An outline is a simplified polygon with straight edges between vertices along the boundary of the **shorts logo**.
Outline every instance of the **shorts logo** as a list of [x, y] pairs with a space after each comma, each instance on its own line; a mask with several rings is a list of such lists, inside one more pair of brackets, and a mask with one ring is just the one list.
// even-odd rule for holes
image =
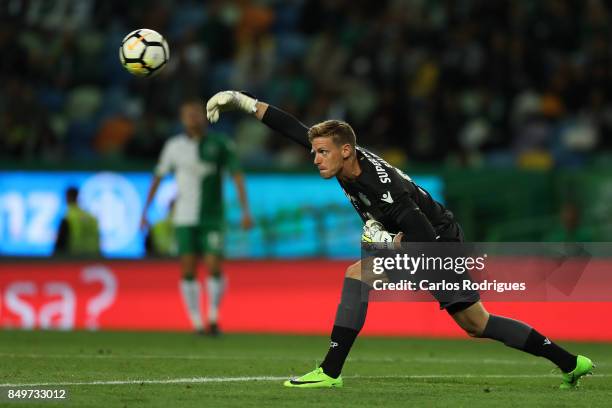
[[544, 341], [543, 345], [550, 345], [551, 343], [551, 341], [547, 338], [545, 338]]
[[330, 343], [330, 348], [334, 348], [340, 345], [336, 342], [332, 341]]
[[208, 244], [211, 249], [218, 250], [220, 249], [222, 245], [221, 240], [221, 236], [218, 232], [214, 231], [210, 232], [209, 232], [207, 236]]

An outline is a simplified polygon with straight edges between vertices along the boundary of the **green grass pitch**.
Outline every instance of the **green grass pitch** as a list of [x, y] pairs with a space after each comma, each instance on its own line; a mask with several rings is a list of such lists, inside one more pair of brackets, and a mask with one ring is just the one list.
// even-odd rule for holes
[[311, 370], [327, 350], [327, 337], [231, 334], [215, 339], [182, 333], [0, 331], [0, 381], [4, 393], [0, 405], [33, 406], [33, 402], [6, 404], [6, 387], [28, 384], [25, 388], [62, 388], [68, 390], [69, 400], [59, 402], [44, 402], [38, 406], [119, 407], [298, 407], [394, 406], [487, 407], [548, 406], [568, 407], [585, 406], [610, 406], [612, 399], [612, 346], [601, 343], [564, 343], [570, 350], [591, 357], [597, 365], [594, 375], [583, 380], [579, 390], [559, 391], [560, 375], [551, 373], [553, 366], [545, 360], [527, 355], [486, 340], [443, 340], [363, 337], [358, 339], [344, 370], [345, 387], [340, 389], [289, 389], [282, 386], [282, 380], [291, 375], [299, 375]]

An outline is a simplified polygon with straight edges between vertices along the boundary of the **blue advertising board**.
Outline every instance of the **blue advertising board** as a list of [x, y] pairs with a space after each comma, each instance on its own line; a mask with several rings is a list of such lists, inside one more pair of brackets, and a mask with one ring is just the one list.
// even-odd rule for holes
[[[140, 229], [140, 217], [152, 176], [145, 172], [114, 173], [110, 172], [0, 172], [0, 256], [33, 256], [44, 257], [52, 255], [57, 229], [66, 210], [65, 191], [70, 185], [79, 188], [79, 205], [96, 216], [100, 226], [102, 253], [105, 257], [124, 258], [139, 258], [145, 255], [144, 240], [145, 232]], [[317, 175], [252, 174], [245, 177], [251, 212], [256, 223], [253, 229], [246, 231], [240, 229], [240, 208], [235, 189], [230, 180], [226, 180], [224, 191], [227, 225], [225, 240], [226, 256], [230, 258], [284, 258], [309, 257], [358, 258], [360, 251], [361, 221], [335, 181], [322, 179]], [[148, 214], [149, 221], [153, 223], [165, 217], [170, 203], [176, 195], [176, 186], [172, 178], [166, 178], [161, 184]], [[414, 181], [430, 192], [435, 199], [442, 201], [443, 183], [437, 176], [416, 177]]]

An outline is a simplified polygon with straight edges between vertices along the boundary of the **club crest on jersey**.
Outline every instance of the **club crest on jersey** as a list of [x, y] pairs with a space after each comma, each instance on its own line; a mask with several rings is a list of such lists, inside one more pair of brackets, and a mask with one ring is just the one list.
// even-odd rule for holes
[[371, 206], [371, 203], [369, 199], [361, 192], [358, 193], [359, 197], [363, 203], [367, 206]]

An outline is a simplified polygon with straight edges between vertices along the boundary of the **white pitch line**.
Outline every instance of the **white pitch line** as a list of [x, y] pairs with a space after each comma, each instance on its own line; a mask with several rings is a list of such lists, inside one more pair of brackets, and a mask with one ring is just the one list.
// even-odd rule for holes
[[[168, 384], [216, 383], [232, 382], [281, 381], [287, 379], [287, 376], [246, 376], [244, 377], [199, 377], [167, 379], [137, 379], [73, 382], [56, 382], [34, 383], [10, 383], [0, 384], [0, 387], [51, 387], [74, 386], [103, 385]], [[534, 375], [512, 374], [504, 375], [500, 374], [480, 375], [464, 374], [460, 375], [446, 374], [433, 374], [429, 375], [392, 375], [370, 376], [363, 376], [357, 375], [344, 377], [350, 379], [395, 379], [399, 380], [422, 379], [501, 379], [524, 378], [543, 378], [558, 377], [558, 375], [550, 374]], [[597, 377], [610, 377], [612, 374], [598, 374]]]
[[[209, 355], [157, 355], [135, 354], [126, 355], [104, 354], [97, 355], [69, 354], [38, 354], [0, 353], [0, 357], [15, 358], [32, 358], [36, 359], [43, 358], [108, 359], [150, 359], [205, 360], [270, 360], [313, 361], [313, 358], [305, 357], [277, 356], [231, 356]], [[482, 364], [486, 365], [490, 364], [495, 365], [545, 365], [547, 362], [535, 360], [528, 361], [497, 359], [476, 359], [478, 358], [468, 359], [425, 357], [406, 358], [398, 357], [349, 357], [347, 361], [354, 362], [393, 363], [430, 363], [453, 364]], [[607, 366], [608, 363], [598, 361], [597, 366]]]
[[143, 384], [178, 384], [201, 383], [226, 382], [270, 381], [278, 381], [287, 379], [287, 377], [260, 376], [253, 376], [249, 377], [200, 377], [186, 378], [164, 379], [152, 380], [144, 379], [122, 380], [95, 381], [85, 382], [54, 382], [38, 383], [16, 384], [0, 384], [0, 387], [25, 387], [48, 386], [67, 386], [90, 385], [120, 385]]
[[[442, 374], [420, 375], [397, 375], [365, 376], [360, 376], [358, 375], [345, 377], [345, 378], [364, 379], [424, 379], [447, 378], [458, 378], [462, 379], [469, 378], [501, 379], [508, 378], [508, 379], [515, 378], [556, 378], [560, 376], [560, 374], [551, 374], [542, 374], [538, 375], [534, 374], [462, 374], [455, 375], [453, 374]], [[610, 377], [612, 374], [596, 374], [595, 377]]]

